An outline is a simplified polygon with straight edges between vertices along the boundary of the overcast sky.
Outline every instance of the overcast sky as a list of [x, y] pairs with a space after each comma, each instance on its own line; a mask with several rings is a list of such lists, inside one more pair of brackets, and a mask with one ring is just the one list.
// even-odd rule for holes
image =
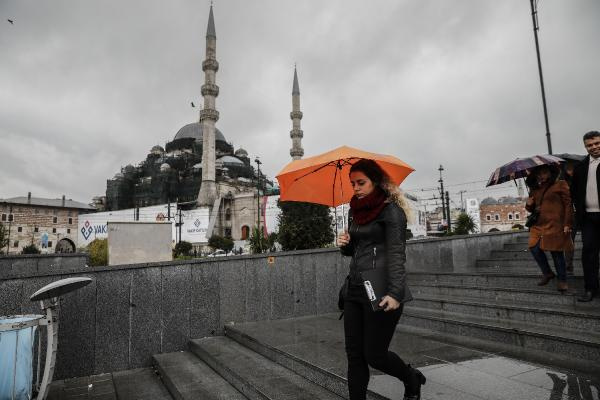
[[[294, 63], [298, 63], [305, 156], [314, 155], [343, 144], [400, 157], [417, 169], [402, 186], [412, 191], [437, 186], [439, 163], [444, 165], [446, 182], [454, 198], [460, 189], [470, 190], [466, 197], [502, 193], [498, 191], [483, 192], [484, 182], [461, 186], [456, 184], [487, 179], [494, 168], [514, 158], [547, 152], [544, 122], [529, 0], [380, 1], [216, 0], [214, 7], [217, 38], [219, 128], [233, 145], [261, 158], [265, 172], [272, 178], [290, 160], [291, 96]], [[181, 126], [198, 120], [198, 108], [191, 108], [190, 101], [200, 104], [206, 29], [210, 2], [206, 0], [66, 1], [0, 0], [0, 198], [27, 195], [56, 198], [62, 195], [84, 202], [105, 193], [106, 181], [127, 164], [141, 162], [153, 145], [169, 142]], [[554, 152], [584, 153], [581, 137], [587, 130], [600, 130], [600, 0], [541, 0], [539, 6], [540, 44]], [[417, 192], [421, 197], [429, 197], [433, 192]]]

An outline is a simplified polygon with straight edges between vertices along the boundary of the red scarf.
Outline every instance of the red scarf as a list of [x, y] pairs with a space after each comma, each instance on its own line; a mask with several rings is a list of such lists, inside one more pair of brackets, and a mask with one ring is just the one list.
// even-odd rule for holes
[[350, 202], [350, 206], [352, 211], [353, 221], [360, 225], [363, 225], [368, 223], [375, 219], [386, 205], [386, 195], [384, 191], [377, 187], [370, 193], [370, 194], [360, 199], [355, 196], [353, 196]]

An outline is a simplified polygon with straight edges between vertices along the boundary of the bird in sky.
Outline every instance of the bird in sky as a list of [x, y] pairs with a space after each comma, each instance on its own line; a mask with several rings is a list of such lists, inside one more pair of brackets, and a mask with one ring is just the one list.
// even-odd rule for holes
[[7, 20], [11, 25], [14, 24], [14, 21], [10, 19], [7, 19]]
[[194, 102], [191, 102], [191, 107], [195, 108], [195, 106]]

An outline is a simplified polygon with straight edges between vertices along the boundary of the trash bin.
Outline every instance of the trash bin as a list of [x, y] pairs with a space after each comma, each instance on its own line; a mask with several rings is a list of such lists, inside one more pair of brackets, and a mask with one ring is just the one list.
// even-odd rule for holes
[[39, 321], [44, 316], [40, 315], [19, 315], [15, 316], [0, 316], [0, 400], [13, 400], [32, 399], [33, 375], [33, 367], [34, 345], [36, 338], [36, 332]]

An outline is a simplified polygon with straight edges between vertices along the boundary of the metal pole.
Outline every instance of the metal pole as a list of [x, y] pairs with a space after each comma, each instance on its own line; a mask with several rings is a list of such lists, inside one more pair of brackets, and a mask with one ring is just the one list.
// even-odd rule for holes
[[260, 214], [261, 210], [260, 201], [260, 166], [261, 162], [257, 156], [255, 160], [255, 161], [257, 165], [257, 224], [258, 234], [259, 242], [258, 240], [259, 252], [263, 253], [262, 252], [262, 240], [263, 232], [261, 228], [260, 221]]
[[440, 174], [440, 178], [438, 182], [440, 183], [440, 191], [442, 203], [442, 219], [447, 221], [448, 219], [446, 214], [446, 210], [444, 196], [444, 191], [443, 182], [442, 171], [444, 171], [444, 169], [442, 165], [438, 168]]
[[540, 81], [544, 115], [545, 121], [548, 152], [550, 154], [552, 154], [551, 134], [550, 134], [546, 101], [545, 92], [542, 69], [539, 46], [538, 36], [537, 31], [539, 30], [539, 26], [537, 16], [537, 0], [530, 0], [532, 15], [533, 28], [535, 41], [539, 75]]
[[450, 200], [448, 191], [446, 191], [446, 207], [448, 219], [447, 218], [448, 226], [448, 232], [452, 231], [451, 230], [451, 220], [450, 203], [449, 199]]

